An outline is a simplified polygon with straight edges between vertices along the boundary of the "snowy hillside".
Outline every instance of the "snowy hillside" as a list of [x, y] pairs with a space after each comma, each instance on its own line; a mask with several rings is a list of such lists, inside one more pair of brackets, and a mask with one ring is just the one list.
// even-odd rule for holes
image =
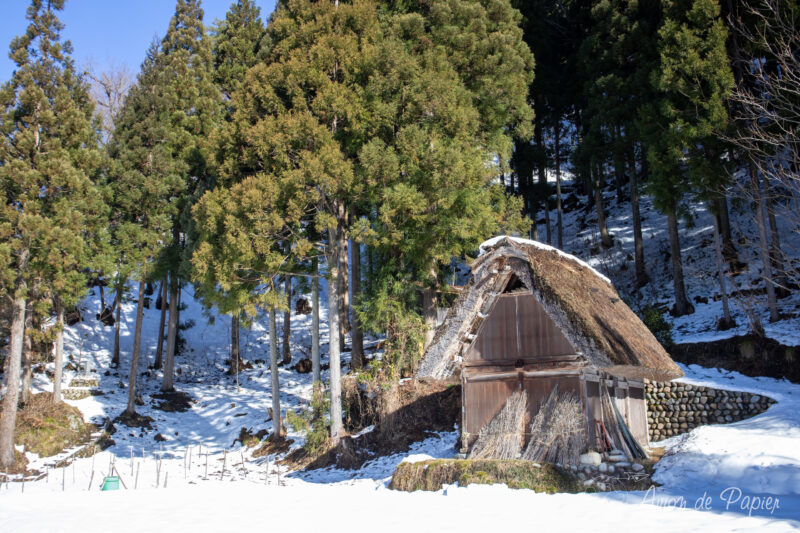
[[[596, 208], [586, 209], [588, 198], [575, 195], [576, 203], [564, 214], [564, 251], [581, 258], [612, 279], [619, 292], [635, 306], [652, 304], [667, 309], [674, 305], [667, 218], [654, 208], [651, 196], [642, 196], [640, 202], [646, 267], [650, 282], [635, 294], [633, 265], [634, 243], [629, 202], [618, 205], [615, 191], [609, 185], [604, 193], [608, 230], [614, 237], [614, 246], [606, 251], [600, 245]], [[695, 307], [695, 313], [675, 319], [666, 314], [673, 327], [674, 342], [704, 342], [748, 333], [748, 326], [743, 307], [744, 302], [731, 298], [731, 312], [737, 324], [736, 328], [721, 332], [716, 330], [716, 322], [722, 315], [713, 242], [713, 222], [711, 214], [705, 205], [692, 202], [692, 225], [680, 220], [680, 237], [687, 294]], [[761, 261], [759, 257], [755, 216], [748, 206], [731, 202], [730, 213], [733, 237], [739, 260], [750, 267], [744, 272], [732, 278], [737, 287], [729, 287], [729, 292], [752, 289], [764, 289]], [[778, 301], [780, 313], [789, 317], [776, 323], [770, 323], [764, 294], [757, 298], [757, 304], [767, 336], [785, 345], [800, 345], [800, 293], [794, 291], [792, 295]], [[778, 221], [784, 252], [796, 261], [800, 260], [800, 234], [789, 223], [790, 217], [781, 217], [778, 212]], [[539, 213], [538, 230], [540, 240], [545, 241], [544, 215]], [[554, 241], [556, 213], [553, 209], [550, 214]]]

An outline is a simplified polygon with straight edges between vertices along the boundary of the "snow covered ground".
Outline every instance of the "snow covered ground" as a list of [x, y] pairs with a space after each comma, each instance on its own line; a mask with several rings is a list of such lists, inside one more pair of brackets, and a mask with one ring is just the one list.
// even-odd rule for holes
[[[190, 352], [178, 359], [182, 371], [175, 385], [197, 401], [186, 414], [153, 410], [150, 395], [157, 392], [159, 381], [154, 372], [143, 380], [141, 413], [154, 417], [154, 430], [141, 432], [118, 425], [114, 446], [92, 458], [78, 459], [65, 468], [53, 468], [56, 459], [33, 459], [33, 466], [46, 473], [40, 480], [0, 486], [0, 522], [3, 531], [140, 531], [144, 530], [215, 531], [265, 526], [307, 530], [326, 528], [333, 519], [334, 531], [369, 525], [388, 531], [468, 530], [511, 522], [525, 528], [617, 530], [628, 525], [655, 531], [786, 531], [800, 528], [800, 385], [692, 366], [684, 368], [687, 382], [769, 395], [779, 401], [764, 414], [735, 424], [703, 427], [663, 442], [669, 452], [657, 466], [658, 488], [648, 492], [549, 495], [497, 486], [448, 487], [436, 493], [400, 493], [386, 487], [399, 461], [453, 456], [457, 432], [443, 433], [414, 445], [407, 453], [377, 459], [354, 471], [331, 468], [299, 473], [276, 468], [273, 457], [252, 458], [249, 451], [233, 443], [241, 428], [270, 429], [265, 409], [270, 402], [269, 369], [261, 364], [241, 376], [238, 391], [233, 378], [223, 375], [228, 325], [223, 316], [208, 326], [190, 292], [184, 294], [183, 320], [195, 319], [195, 326], [185, 331]], [[68, 353], [76, 355], [83, 338], [83, 352], [101, 372], [101, 385], [106, 394], [72, 402], [89, 417], [113, 417], [123, 410], [127, 391], [119, 386], [126, 374], [128, 333], [125, 329], [121, 375], [104, 376], [113, 330], [89, 322], [69, 330]], [[281, 368], [282, 400], [287, 408], [296, 408], [309, 398], [310, 377]], [[246, 359], [263, 358], [269, 344], [261, 322], [255, 323], [243, 342]], [[99, 492], [101, 481], [113, 466], [127, 488], [116, 492]], [[294, 315], [293, 342], [301, 350], [308, 324]], [[155, 329], [158, 311], [148, 310], [146, 328]], [[125, 316], [133, 317], [133, 303], [124, 306]], [[165, 442], [154, 441], [156, 432], [167, 438]], [[98, 305], [91, 297], [85, 305]]]
[[[408, 453], [382, 458], [356, 471], [325, 469], [310, 473], [278, 475], [272, 464], [266, 478], [266, 461], [252, 461], [245, 455], [246, 469], [239, 469], [240, 456], [236, 447], [227, 454], [228, 473], [221, 474], [222, 455], [211, 454], [209, 478], [204, 481], [205, 450], [193, 449], [191, 470], [185, 466], [182, 450], [174, 460], [166, 451], [159, 489], [155, 487], [155, 458], [133, 459], [141, 467], [137, 490], [98, 492], [96, 478], [88, 491], [88, 475], [91, 459], [78, 460], [74, 476], [72, 468], [50, 472], [50, 479], [26, 484], [24, 494], [19, 482], [0, 489], [0, 523], [5, 531], [136, 531], [169, 529], [173, 531], [222, 531], [269, 527], [303, 531], [332, 529], [337, 532], [362, 527], [378, 527], [383, 531], [469, 531], [501, 524], [533, 529], [612, 531], [634, 528], [650, 531], [800, 531], [800, 386], [765, 378], [755, 378], [688, 366], [686, 382], [771, 394], [779, 402], [759, 417], [726, 426], [707, 426], [664, 442], [669, 454], [658, 464], [656, 480], [664, 485], [650, 491], [567, 495], [549, 495], [499, 486], [446, 487], [437, 493], [401, 493], [386, 488], [391, 474], [398, 461], [450, 456], [455, 442], [456, 433], [445, 433], [415, 445]], [[127, 485], [131, 485], [130, 458], [120, 451], [116, 465]], [[107, 470], [108, 453], [95, 458], [96, 469]]]
[[[256, 365], [236, 379], [224, 374], [230, 335], [230, 317], [214, 316], [211, 322], [188, 286], [183, 289], [181, 321], [195, 324], [184, 331], [187, 351], [176, 359], [176, 388], [189, 394], [196, 403], [184, 414], [154, 409], [162, 374], [146, 367], [152, 363], [159, 310], [146, 310], [139, 387], [144, 404], [137, 411], [154, 419], [152, 431], [116, 426], [115, 445], [94, 457], [78, 459], [59, 469], [55, 465], [70, 452], [54, 458], [29, 457], [32, 467], [44, 473], [39, 479], [0, 485], [0, 532], [9, 531], [211, 531], [273, 527], [295, 530], [374, 528], [389, 531], [462, 531], [508, 524], [527, 529], [615, 531], [629, 527], [651, 531], [800, 531], [800, 385], [694, 366], [684, 367], [686, 382], [763, 394], [778, 400], [765, 414], [734, 424], [701, 427], [661, 443], [668, 451], [655, 470], [658, 487], [648, 492], [549, 495], [499, 486], [448, 487], [436, 493], [400, 493], [386, 487], [399, 461], [453, 456], [457, 431], [442, 433], [414, 445], [408, 452], [374, 460], [354, 471], [331, 468], [294, 473], [275, 466], [275, 457], [252, 458], [252, 452], [234, 442], [242, 428], [272, 430], [266, 409], [271, 403], [267, 324], [263, 316], [241, 332], [243, 357]], [[122, 366], [108, 372], [114, 331], [93, 319], [99, 308], [97, 289], [82, 304], [87, 321], [67, 329], [66, 352], [76, 364], [89, 362], [90, 374], [99, 376], [102, 395], [71, 402], [97, 424], [121, 414], [127, 399], [127, 380], [135, 312], [135, 289], [123, 304]], [[609, 228], [615, 236], [615, 249], [599, 251], [593, 211], [583, 223], [584, 210], [575, 210], [565, 217], [565, 248], [613, 280], [623, 294], [629, 293], [632, 265], [622, 268], [634, 242], [627, 227], [628, 205], [617, 207], [609, 192]], [[642, 200], [648, 273], [654, 281], [641, 292], [642, 300], [672, 304], [665, 218], [654, 211], [648, 198]], [[695, 214], [695, 226], [682, 231], [689, 296], [707, 296], [716, 281], [700, 273], [713, 270], [712, 248], [701, 244], [711, 238], [710, 214], [701, 207]], [[721, 314], [720, 304], [710, 299], [708, 304], [696, 303], [696, 314], [672, 321], [678, 342], [698, 341], [747, 332], [741, 310], [734, 304], [740, 328], [716, 333], [713, 320]], [[281, 399], [284, 410], [304, 408], [311, 396], [311, 376], [280, 367]], [[291, 342], [295, 362], [310, 350], [310, 316], [293, 314]], [[771, 326], [764, 318], [769, 335], [786, 344], [800, 344], [800, 320], [796, 316]], [[755, 235], [749, 214], [733, 207], [735, 238]], [[113, 469], [128, 489], [100, 493], [101, 481]], [[751, 245], [739, 246], [741, 259], [758, 271], [758, 262]], [[780, 301], [783, 311], [797, 314], [799, 296]], [[325, 286], [321, 291], [323, 343], [327, 340]], [[39, 373], [34, 384], [40, 390], [50, 390], [51, 384]], [[298, 447], [303, 439], [289, 427], [289, 435]], [[743, 286], [756, 281], [752, 279], [736, 278]], [[65, 386], [77, 374], [67, 372]]]

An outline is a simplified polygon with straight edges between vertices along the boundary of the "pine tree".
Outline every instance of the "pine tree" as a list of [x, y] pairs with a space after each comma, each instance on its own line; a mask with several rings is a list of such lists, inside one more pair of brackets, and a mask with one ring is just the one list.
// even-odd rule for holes
[[37, 310], [27, 308], [34, 290], [40, 294], [50, 294], [60, 306], [77, 300], [85, 288], [86, 274], [78, 270], [86, 267], [91, 236], [86, 233], [96, 227], [94, 217], [103, 215], [102, 200], [93, 182], [100, 160], [97, 127], [92, 120], [93, 108], [85, 80], [76, 72], [71, 57], [71, 44], [60, 40], [62, 26], [56, 14], [64, 5], [63, 0], [33, 0], [27, 11], [28, 27], [25, 33], [11, 42], [10, 56], [17, 66], [11, 78], [0, 90], [0, 127], [3, 133], [0, 140], [0, 178], [4, 199], [0, 213], [1, 253], [5, 260], [0, 275], [4, 294], [10, 300], [12, 315], [5, 395], [0, 423], [0, 468], [9, 468], [14, 462], [13, 438], [19, 394], [20, 366], [24, 342], [26, 318]]

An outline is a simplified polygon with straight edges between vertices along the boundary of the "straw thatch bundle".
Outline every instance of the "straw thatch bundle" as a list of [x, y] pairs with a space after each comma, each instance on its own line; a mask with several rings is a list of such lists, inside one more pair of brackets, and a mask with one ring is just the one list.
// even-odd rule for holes
[[515, 459], [519, 457], [523, 442], [525, 416], [527, 408], [527, 393], [523, 390], [518, 390], [510, 396], [501, 410], [481, 431], [469, 455], [469, 459]]
[[537, 414], [532, 421], [530, 428], [531, 439], [522, 456], [523, 459], [539, 462], [555, 463], [564, 465], [577, 464], [584, 449], [586, 441], [585, 420], [583, 416], [580, 400], [570, 393], [558, 395], [558, 386], [554, 387], [546, 401], [543, 401]]

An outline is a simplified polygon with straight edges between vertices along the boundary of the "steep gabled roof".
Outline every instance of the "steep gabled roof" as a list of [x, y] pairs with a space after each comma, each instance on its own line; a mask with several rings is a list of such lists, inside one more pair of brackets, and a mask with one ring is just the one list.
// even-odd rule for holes
[[530, 293], [532, 293], [578, 352], [584, 355], [588, 362], [610, 374], [632, 378], [647, 378], [657, 380], [671, 380], [683, 374], [637, 315], [623, 302], [609, 280], [575, 257], [538, 242], [509, 237], [497, 237], [481, 245], [482, 253], [472, 266], [472, 277], [450, 310], [425, 353], [418, 373], [420, 377], [446, 379], [457, 375], [461, 364], [461, 358], [474, 339], [474, 334], [493, 307], [496, 299], [514, 275]]

